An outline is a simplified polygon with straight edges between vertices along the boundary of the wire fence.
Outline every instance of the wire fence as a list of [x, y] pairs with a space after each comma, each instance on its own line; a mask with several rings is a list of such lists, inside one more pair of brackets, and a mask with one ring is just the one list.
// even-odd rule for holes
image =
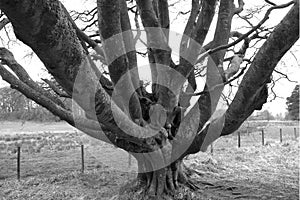
[[[240, 148], [244, 147], [261, 146], [269, 145], [279, 143], [283, 143], [288, 142], [292, 140], [296, 140], [299, 136], [299, 126], [279, 126], [269, 125], [271, 126], [260, 127], [258, 126], [254, 128], [252, 127], [248, 129], [246, 128], [242, 128], [235, 132], [234, 134], [222, 137], [215, 141], [210, 147], [216, 149], [218, 148], [235, 147]], [[213, 152], [213, 150], [210, 151]]]
[[[111, 146], [100, 145], [97, 149], [98, 145], [92, 146], [90, 144], [86, 146], [78, 141], [70, 142], [73, 137], [69, 137], [69, 140], [64, 140], [58, 137], [54, 140], [46, 140], [48, 141], [46, 153], [42, 150], [44, 157], [40, 155], [41, 151], [38, 147], [43, 143], [41, 135], [36, 135], [35, 138], [31, 138], [32, 142], [26, 145], [26, 142], [21, 143], [14, 139], [0, 138], [0, 167], [0, 179], [15, 177], [19, 180], [23, 177], [32, 176], [49, 172], [54, 173], [64, 171], [72, 171], [77, 170], [83, 173], [87, 170], [96, 169], [105, 167], [104, 163], [106, 162], [114, 156], [118, 163], [111, 164], [121, 167], [119, 168], [130, 168], [137, 163], [135, 161], [130, 155], [125, 152], [121, 152], [116, 155], [111, 154], [111, 156], [102, 152], [111, 151], [115, 148]], [[257, 126], [253, 130], [253, 126], [243, 127], [231, 135], [223, 137], [212, 143], [208, 150], [212, 155], [218, 149], [231, 148], [235, 146], [239, 148], [254, 146], [258, 145], [263, 146], [275, 143], [283, 143], [295, 140], [299, 137], [299, 126], [281, 126], [277, 124], [277, 126], [272, 125], [263, 127]], [[64, 145], [60, 144], [56, 145], [58, 141], [64, 141]], [[58, 147], [54, 149], [50, 148], [51, 145]], [[4, 142], [8, 143], [4, 146]], [[7, 152], [3, 151], [4, 148]]]

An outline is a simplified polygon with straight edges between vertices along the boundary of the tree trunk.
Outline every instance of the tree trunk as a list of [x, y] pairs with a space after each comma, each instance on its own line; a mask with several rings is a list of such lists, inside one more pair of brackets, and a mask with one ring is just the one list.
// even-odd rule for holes
[[120, 191], [120, 196], [130, 196], [131, 199], [136, 195], [140, 194], [139, 198], [144, 199], [167, 199], [173, 197], [181, 186], [183, 188], [188, 188], [194, 190], [197, 188], [192, 182], [187, 174], [188, 169], [184, 165], [182, 159], [177, 160], [169, 165], [159, 169], [154, 170], [156, 163], [144, 158], [138, 159], [138, 170], [139, 172], [137, 178], [133, 181], [125, 185]]

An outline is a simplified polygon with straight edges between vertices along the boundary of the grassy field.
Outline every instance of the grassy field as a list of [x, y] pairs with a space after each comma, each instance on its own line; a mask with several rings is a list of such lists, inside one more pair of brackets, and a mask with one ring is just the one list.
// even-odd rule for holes
[[[78, 132], [71, 127], [63, 123], [54, 123], [44, 124], [13, 122], [8, 123], [0, 122], [0, 199], [99, 199], [103, 200], [110, 199], [117, 194], [120, 187], [136, 176], [136, 163], [133, 159], [129, 166], [127, 153], [112, 146], [90, 138]], [[241, 148], [237, 148], [237, 134], [221, 138], [214, 143], [213, 155], [208, 152], [191, 155], [185, 161], [187, 165], [192, 167], [197, 173], [193, 178], [198, 184], [201, 189], [194, 194], [197, 199], [299, 199], [299, 140], [294, 138], [294, 127], [298, 124], [262, 123], [258, 122], [241, 127]], [[21, 181], [16, 181], [16, 149], [17, 145], [21, 145]], [[85, 148], [85, 174], [80, 173], [81, 165], [81, 156], [80, 147], [83, 143]], [[261, 128], [265, 130], [265, 146], [261, 145]], [[282, 128], [283, 136], [283, 143], [279, 143], [279, 128]], [[178, 198], [187, 199], [184, 195]], [[300, 130], [297, 128], [298, 136]], [[251, 130], [247, 133], [246, 129]]]

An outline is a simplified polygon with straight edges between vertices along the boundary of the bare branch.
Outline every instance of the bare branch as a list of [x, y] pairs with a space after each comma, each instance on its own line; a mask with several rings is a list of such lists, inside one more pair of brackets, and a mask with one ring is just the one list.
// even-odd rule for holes
[[161, 27], [164, 29], [163, 31], [165, 35], [167, 42], [169, 39], [169, 32], [170, 24], [169, 13], [169, 9], [168, 0], [158, 0], [158, 7], [159, 15], [158, 15]]
[[[295, 4], [281, 22], [277, 26], [256, 55], [249, 69], [245, 75], [236, 94], [232, 103], [225, 114], [225, 125], [222, 132], [222, 135], [226, 135], [231, 133], [237, 129], [241, 124], [254, 110], [261, 109], [262, 105], [265, 103], [268, 96], [267, 89], [267, 84], [271, 81], [270, 77], [276, 66], [279, 61], [284, 55], [294, 44], [299, 39], [299, 0]], [[293, 3], [285, 4], [277, 7], [283, 7]], [[245, 77], [256, 77], [251, 79]]]
[[190, 15], [184, 31], [182, 41], [181, 39], [180, 50], [180, 55], [182, 55], [184, 51], [186, 51], [187, 46], [189, 38], [192, 34], [194, 27], [195, 22], [198, 15], [199, 9], [200, 9], [200, 5], [199, 0], [192, 0], [192, 7]]
[[274, 72], [275, 72], [279, 74], [290, 82], [297, 83], [299, 82], [297, 81], [291, 80], [288, 76], [288, 75], [281, 72], [275, 69], [274, 68]]
[[120, 10], [121, 18], [121, 29], [122, 27], [124, 45], [128, 62], [129, 68], [131, 75], [131, 81], [134, 87], [134, 88], [138, 88], [140, 79], [137, 64], [137, 59], [136, 54], [135, 43], [133, 35], [130, 21], [128, 13], [127, 5], [125, 0], [120, 0], [120, 6], [121, 12]]
[[237, 75], [231, 79], [226, 81], [226, 82], [216, 85], [211, 88], [206, 89], [200, 92], [194, 93], [183, 93], [184, 96], [199, 96], [204, 94], [208, 94], [219, 88], [221, 88], [231, 83], [235, 80], [242, 76], [247, 68], [248, 67], [243, 67], [238, 75]]
[[63, 102], [60, 99], [48, 92], [43, 90], [40, 86], [33, 81], [29, 75], [24, 69], [15, 59], [13, 55], [10, 51], [5, 48], [0, 48], [0, 59], [2, 62], [2, 64], [4, 64], [8, 66], [19, 78], [23, 83], [28, 85], [28, 86], [42, 94], [46, 97], [48, 98], [62, 107], [65, 108], [65, 106]]
[[277, 6], [278, 5], [269, 0], [265, 0], [265, 2], [273, 6]]
[[[78, 38], [74, 37], [77, 33], [67, 19], [65, 12], [58, 1], [51, 1], [51, 4], [46, 1], [16, 1], [8, 3], [9, 0], [0, 1], [0, 8], [6, 15], [14, 26], [14, 30], [18, 38], [24, 43], [33, 49], [48, 70], [56, 80], [73, 98], [84, 111], [87, 116], [92, 116], [92, 119], [96, 119], [112, 132], [105, 132], [106, 136], [115, 144], [124, 149], [130, 151], [134, 149], [133, 145], [139, 149], [148, 150], [153, 150], [153, 145], [149, 145], [154, 138], [141, 138], [141, 136], [148, 135], [152, 135], [151, 130], [143, 129], [132, 121], [111, 99], [98, 82], [99, 82], [92, 69], [89, 61]], [[114, 14], [115, 10], [106, 9], [116, 1], [105, 1], [109, 5], [103, 10], [104, 17], [108, 17], [111, 23], [111, 14]], [[106, 32], [101, 33], [102, 37], [109, 38], [112, 30], [110, 29], [105, 29]], [[53, 22], [51, 26], [44, 26], [50, 19]], [[123, 123], [123, 128], [119, 128], [120, 124], [116, 124], [116, 120]], [[75, 84], [77, 77], [82, 80], [79, 84]], [[16, 12], [16, 10], [22, 10], [22, 12]], [[160, 148], [157, 144], [155, 148]], [[121, 141], [117, 139], [121, 137]], [[131, 135], [126, 134], [131, 132]], [[127, 92], [131, 90], [124, 90]], [[42, 23], [36, 23], [38, 21]]]
[[[132, 81], [131, 75], [137, 75], [137, 71], [126, 73], [131, 69], [130, 65], [131, 63], [133, 68], [137, 69], [136, 58], [135, 52], [126, 54], [126, 49], [134, 51], [133, 37], [130, 31], [126, 34], [122, 34], [123, 30], [121, 29], [127, 30], [131, 29], [130, 23], [127, 15], [123, 16], [127, 13], [127, 6], [124, 0], [113, 1], [107, 0], [97, 0], [98, 10], [99, 29], [108, 66], [110, 77], [115, 87], [114, 91], [120, 98], [116, 99], [116, 103], [123, 111], [123, 112], [128, 114], [135, 120], [141, 120], [142, 114], [138, 98], [133, 83], [138, 87], [139, 81], [138, 77], [132, 77], [137, 79]], [[127, 107], [127, 102], [132, 99], [131, 103]], [[130, 61], [129, 63], [128, 55], [130, 55]], [[134, 98], [131, 98], [132, 94]]]
[[225, 75], [225, 80], [228, 80], [239, 71], [241, 63], [243, 62], [243, 55], [235, 54], [237, 55], [234, 55], [230, 62], [230, 64], [228, 68], [224, 71]]
[[[192, 62], [186, 62], [185, 60], [193, 61], [196, 60], [199, 53], [202, 49], [199, 49], [199, 47], [202, 48], [203, 43], [206, 37], [212, 21], [215, 14], [215, 8], [216, 2], [215, 0], [209, 1], [211, 0], [206, 0], [202, 2], [202, 7], [195, 26], [194, 28], [194, 24], [191, 24], [190, 27], [186, 27], [187, 35], [184, 35], [182, 40], [181, 45], [183, 45], [183, 48], [181, 48], [180, 53], [181, 58], [180, 63], [182, 69], [180, 69], [181, 73], [185, 76], [187, 75], [192, 68], [194, 63]], [[199, 6], [195, 1], [193, 5], [194, 7], [193, 12], [191, 16], [190, 20], [194, 20], [193, 18], [198, 16], [193, 16], [196, 14], [197, 10], [196, 10]], [[190, 34], [192, 39], [197, 42], [192, 42], [187, 49], [185, 48], [184, 47], [189, 38], [189, 35], [188, 35], [190, 31], [192, 31]], [[193, 30], [188, 29], [193, 28]]]
[[70, 95], [60, 89], [51, 81], [47, 79], [43, 79], [42, 77], [42, 79], [45, 83], [49, 85], [49, 86], [55, 93], [61, 97], [70, 98], [72, 98]]
[[0, 23], [0, 30], [1, 30], [10, 22], [9, 19], [5, 18], [1, 20]]
[[[160, 25], [160, 24], [156, 15], [152, 4], [151, 1], [147, 1], [137, 0], [137, 4], [139, 8], [141, 19], [147, 33], [147, 37], [149, 45], [149, 46], [154, 47], [161, 47], [161, 49], [167, 49], [169, 48], [167, 42], [167, 40], [163, 32], [159, 29]], [[149, 27], [155, 27], [158, 29], [149, 29]]]
[[299, 63], [297, 58], [295, 54], [293, 53], [295, 52], [290, 51], [289, 52], [294, 58], [298, 65], [299, 67]]
[[235, 14], [238, 14], [242, 12], [244, 7], [244, 1], [242, 0], [238, 0], [238, 5], [240, 5], [236, 8], [235, 9]]
[[97, 77], [97, 78], [101, 84], [101, 85], [107, 93], [111, 96], [113, 91], [113, 85], [110, 80], [109, 80], [101, 73], [96, 65], [92, 59], [88, 56], [87, 57], [91, 65], [91, 67], [95, 73], [95, 74]]
[[[85, 133], [92, 135], [91, 136], [103, 141], [109, 142], [109, 141], [105, 135], [100, 131], [102, 127], [98, 124], [99, 123], [94, 121], [81, 118], [76, 119], [76, 123], [74, 119], [72, 112], [65, 109], [55, 103], [46, 97], [44, 95], [33, 89], [18, 79], [6, 69], [5, 68], [4, 66], [0, 64], [0, 75], [2, 76], [3, 80], [7, 81], [9, 83], [13, 89], [16, 89], [22, 93], [28, 98], [34, 101], [47, 109], [55, 115], [59, 117], [71, 125], [79, 129], [80, 130], [89, 131]], [[106, 130], [103, 126], [101, 130]]]
[[106, 64], [106, 62], [103, 49], [94, 41], [81, 30], [80, 30], [71, 17], [66, 8], [65, 8], [63, 4], [61, 4], [61, 5], [64, 10], [66, 15], [71, 23], [73, 27], [76, 31], [77, 36], [82, 40], [90, 45], [97, 53], [101, 62], [105, 64]]
[[263, 23], [267, 21], [269, 18], [269, 16], [273, 10], [278, 9], [286, 8], [287, 7], [295, 3], [294, 1], [291, 1], [285, 4], [280, 5], [269, 8], [265, 14], [265, 15], [261, 21], [249, 31], [246, 33], [244, 35], [233, 42], [225, 45], [219, 46], [204, 53], [202, 56], [206, 56], [208, 55], [224, 49], [226, 49], [237, 44], [243, 40], [260, 27], [261, 27]]

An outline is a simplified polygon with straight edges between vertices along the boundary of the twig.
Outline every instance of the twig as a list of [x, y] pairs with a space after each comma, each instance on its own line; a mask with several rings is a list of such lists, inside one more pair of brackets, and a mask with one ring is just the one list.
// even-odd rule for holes
[[0, 30], [2, 30], [10, 21], [6, 18], [2, 20], [1, 19], [0, 26]]
[[265, 0], [265, 2], [271, 5], [276, 6], [277, 6], [277, 5], [269, 0]]
[[294, 81], [289, 78], [288, 75], [285, 74], [275, 69], [274, 72], [275, 72], [281, 75], [289, 81], [295, 83], [299, 83], [296, 81]]
[[223, 87], [228, 84], [229, 84], [238, 78], [243, 74], [247, 67], [244, 67], [238, 75], [231, 79], [223, 83], [219, 84], [218, 84], [207, 90], [202, 91], [197, 93], [183, 93], [183, 95], [188, 96], [197, 96], [202, 95], [206, 93], [209, 93], [213, 91], [218, 88]]
[[200, 57], [205, 57], [209, 55], [218, 51], [226, 49], [237, 44], [246, 38], [255, 31], [262, 26], [262, 24], [268, 20], [269, 18], [270, 13], [275, 9], [280, 9], [285, 8], [295, 3], [294, 1], [291, 1], [285, 4], [280, 5], [269, 8], [265, 14], [264, 18], [255, 26], [249, 31], [242, 36], [238, 38], [238, 39], [233, 42], [226, 45], [222, 45], [213, 49], [211, 49], [207, 51], [200, 55], [198, 60], [202, 58]]

